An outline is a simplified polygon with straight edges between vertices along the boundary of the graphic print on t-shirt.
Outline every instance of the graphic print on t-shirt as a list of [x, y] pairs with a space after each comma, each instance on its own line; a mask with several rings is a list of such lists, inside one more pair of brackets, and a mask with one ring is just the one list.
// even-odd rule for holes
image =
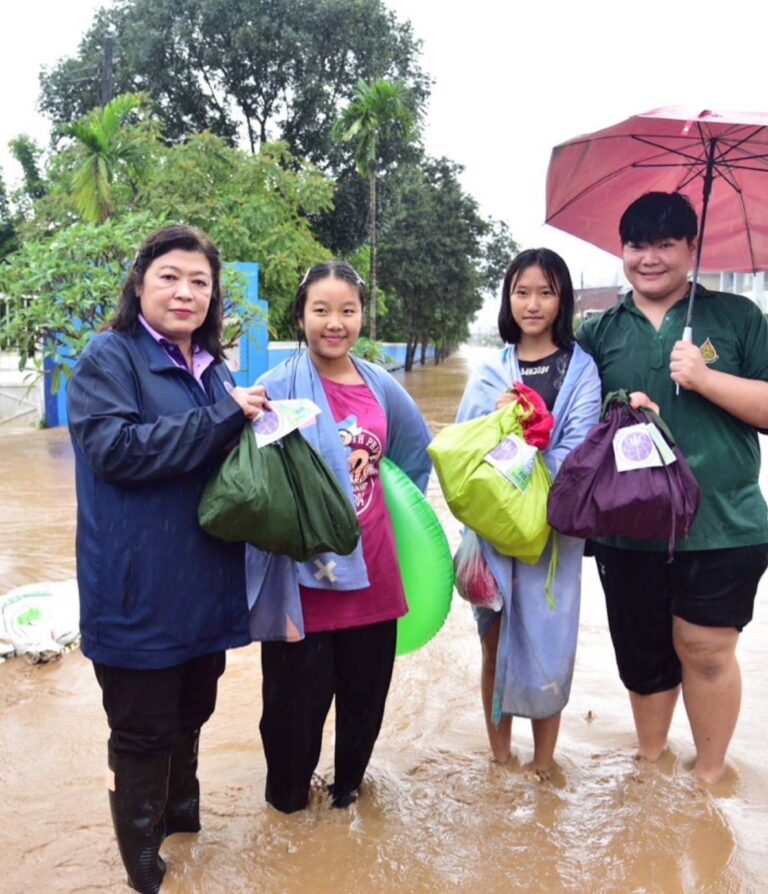
[[378, 464], [382, 455], [382, 445], [380, 439], [373, 433], [359, 426], [355, 415], [351, 415], [337, 424], [342, 443], [346, 449], [350, 475], [354, 497], [356, 513], [360, 515], [368, 508], [372, 499], [376, 480], [379, 475]]

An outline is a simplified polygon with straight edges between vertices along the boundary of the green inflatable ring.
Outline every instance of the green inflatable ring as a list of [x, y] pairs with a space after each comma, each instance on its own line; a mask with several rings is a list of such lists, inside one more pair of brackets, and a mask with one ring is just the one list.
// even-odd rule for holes
[[454, 582], [454, 569], [452, 557], [445, 533], [437, 516], [425, 497], [402, 470], [385, 457], [380, 464], [380, 474], [386, 502], [393, 525], [398, 560], [409, 610], [408, 614], [398, 620], [396, 655], [400, 656], [416, 650], [432, 639], [442, 626], [449, 612]]

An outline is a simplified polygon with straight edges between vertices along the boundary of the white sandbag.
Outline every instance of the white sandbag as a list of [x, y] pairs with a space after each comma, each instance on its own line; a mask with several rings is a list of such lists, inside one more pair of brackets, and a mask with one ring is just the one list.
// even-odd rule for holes
[[79, 604], [77, 582], [73, 579], [54, 582], [39, 582], [15, 588], [0, 598], [0, 655], [25, 655], [33, 661], [45, 661], [60, 656], [68, 645], [76, 641], [79, 636]]

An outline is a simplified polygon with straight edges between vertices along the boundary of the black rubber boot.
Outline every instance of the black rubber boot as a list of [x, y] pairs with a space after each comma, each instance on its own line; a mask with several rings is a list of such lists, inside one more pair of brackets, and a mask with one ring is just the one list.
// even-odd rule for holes
[[195, 833], [200, 831], [200, 789], [197, 777], [198, 752], [200, 729], [181, 733], [178, 744], [171, 754], [168, 794], [168, 798], [165, 810], [165, 835], [169, 836], [176, 833]]
[[166, 870], [165, 863], [158, 854], [164, 835], [163, 815], [168, 791], [169, 755], [129, 755], [115, 753], [109, 748], [108, 763], [114, 774], [115, 791], [108, 791], [113, 824], [121, 856], [128, 875], [128, 884], [142, 894], [158, 894]]
[[328, 786], [331, 797], [331, 807], [343, 809], [349, 807], [358, 800], [360, 792], [360, 788], [355, 788], [342, 793], [337, 794], [334, 785]]

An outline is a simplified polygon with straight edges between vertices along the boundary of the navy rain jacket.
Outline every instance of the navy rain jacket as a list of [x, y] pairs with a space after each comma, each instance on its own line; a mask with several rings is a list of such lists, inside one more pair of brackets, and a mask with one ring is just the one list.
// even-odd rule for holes
[[216, 540], [198, 527], [197, 514], [199, 499], [209, 475], [224, 460], [226, 447], [237, 438], [246, 421], [240, 406], [227, 394], [224, 383], [232, 377], [222, 364], [212, 364], [202, 375], [205, 391], [189, 372], [177, 366], [141, 324], [135, 336], [109, 331], [94, 337], [77, 363], [68, 387], [69, 426], [75, 454], [78, 510], [76, 554], [81, 613], [82, 652], [94, 662], [119, 668], [158, 669], [249, 642], [243, 545]]

